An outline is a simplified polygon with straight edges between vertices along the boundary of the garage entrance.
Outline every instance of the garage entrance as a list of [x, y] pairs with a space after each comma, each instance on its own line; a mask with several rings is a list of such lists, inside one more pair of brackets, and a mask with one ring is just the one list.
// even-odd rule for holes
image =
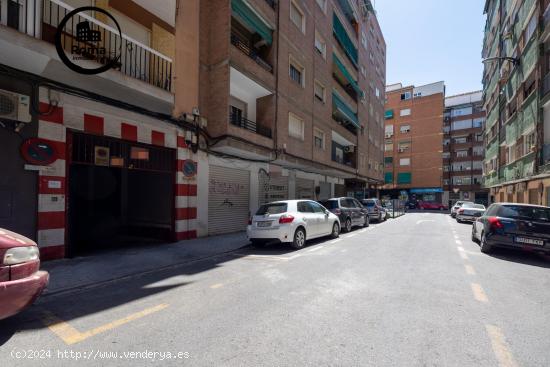
[[69, 256], [79, 255], [119, 246], [172, 241], [174, 230], [174, 209], [175, 151], [171, 149], [120, 140], [113, 138], [72, 132], [68, 134], [68, 147], [71, 157], [68, 174], [69, 180], [68, 216], [69, 243], [68, 248]]

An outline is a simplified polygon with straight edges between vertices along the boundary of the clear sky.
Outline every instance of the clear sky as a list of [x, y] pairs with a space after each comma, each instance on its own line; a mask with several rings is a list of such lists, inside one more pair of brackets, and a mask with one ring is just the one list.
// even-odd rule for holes
[[402, 82], [405, 85], [421, 85], [443, 80], [446, 84], [446, 96], [482, 89], [482, 73], [481, 52], [485, 19], [483, 14], [484, 0], [372, 0], [375, 5], [387, 47], [387, 84]]

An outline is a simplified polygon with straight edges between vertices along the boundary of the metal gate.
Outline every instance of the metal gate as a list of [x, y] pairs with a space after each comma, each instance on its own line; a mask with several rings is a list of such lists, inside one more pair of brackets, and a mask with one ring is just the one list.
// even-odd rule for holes
[[209, 186], [208, 215], [208, 233], [211, 235], [241, 231], [245, 230], [248, 222], [249, 212], [250, 175], [249, 171], [210, 165]]
[[268, 174], [264, 171], [260, 171], [259, 176], [259, 182], [260, 186], [259, 193], [259, 205], [275, 201], [284, 200], [288, 200], [288, 177], [284, 177], [279, 173], [274, 173]]
[[314, 189], [314, 182], [315, 181], [296, 177], [296, 182], [296, 196], [295, 194], [296, 199], [313, 199], [315, 198]]

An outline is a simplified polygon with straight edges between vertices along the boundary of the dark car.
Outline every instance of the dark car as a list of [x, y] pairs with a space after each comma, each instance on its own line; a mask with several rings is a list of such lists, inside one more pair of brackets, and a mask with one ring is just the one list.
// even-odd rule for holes
[[407, 201], [405, 204], [406, 208], [411, 209], [416, 209], [417, 207], [417, 202], [415, 201]]
[[349, 197], [342, 197], [340, 198], [332, 198], [328, 200], [319, 201], [319, 203], [339, 217], [342, 229], [347, 232], [351, 231], [352, 227], [357, 226], [365, 227], [369, 225], [369, 218], [368, 211], [357, 199]]
[[361, 202], [368, 210], [369, 217], [372, 219], [376, 219], [379, 222], [386, 220], [386, 212], [384, 209], [380, 200], [376, 198], [371, 198], [367, 199], [363, 199]]
[[13, 315], [21, 311], [33, 303], [39, 296], [48, 284], [49, 278], [49, 274], [44, 271], [39, 271], [40, 262], [39, 257], [39, 251], [35, 242], [28, 238], [5, 229], [0, 228], [0, 320]]
[[517, 249], [529, 250], [546, 254], [550, 254], [550, 207], [526, 204], [508, 203], [494, 203], [474, 223], [472, 227], [472, 240], [480, 243], [481, 251], [485, 253], [489, 253], [496, 247], [503, 247]]

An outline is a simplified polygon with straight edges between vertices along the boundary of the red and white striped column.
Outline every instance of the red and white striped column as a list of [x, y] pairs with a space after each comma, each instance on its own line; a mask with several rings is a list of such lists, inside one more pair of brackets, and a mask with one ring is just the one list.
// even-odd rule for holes
[[182, 240], [197, 238], [197, 188], [196, 177], [190, 178], [185, 177], [183, 173], [183, 166], [185, 160], [191, 159], [189, 148], [185, 142], [184, 132], [178, 132], [177, 141], [177, 161], [176, 184], [176, 195], [175, 200], [176, 220], [175, 224], [176, 240]]

